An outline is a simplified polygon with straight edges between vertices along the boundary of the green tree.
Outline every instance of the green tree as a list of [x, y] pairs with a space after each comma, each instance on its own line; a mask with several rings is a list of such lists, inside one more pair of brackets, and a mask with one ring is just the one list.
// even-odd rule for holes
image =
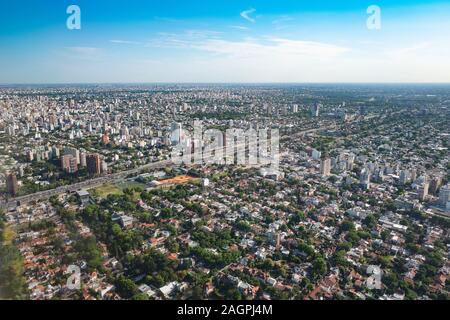
[[318, 278], [326, 274], [327, 270], [327, 266], [326, 261], [321, 257], [319, 257], [315, 259], [313, 263], [313, 276], [316, 278]]
[[19, 251], [13, 244], [14, 233], [4, 225], [4, 215], [0, 212], [0, 299], [25, 299], [28, 297], [26, 287], [26, 282], [22, 272], [24, 272], [23, 259]]
[[98, 247], [97, 248], [97, 243], [95, 237], [89, 237], [87, 238], [83, 238], [76, 242], [74, 246], [78, 253], [80, 257], [86, 261], [90, 269], [98, 269], [102, 267], [103, 259], [100, 251]]
[[123, 276], [119, 276], [115, 282], [116, 290], [119, 295], [123, 298], [125, 299], [129, 299], [138, 294], [138, 289], [135, 283], [131, 280]]

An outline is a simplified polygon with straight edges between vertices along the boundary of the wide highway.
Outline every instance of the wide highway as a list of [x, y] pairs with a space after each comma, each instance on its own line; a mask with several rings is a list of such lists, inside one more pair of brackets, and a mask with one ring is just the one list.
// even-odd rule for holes
[[[135, 175], [145, 170], [154, 170], [172, 167], [176, 165], [172, 160], [165, 160], [147, 164], [134, 169], [132, 169], [91, 179], [81, 182], [56, 188], [10, 199], [9, 201], [0, 203], [0, 208], [7, 209], [16, 207], [18, 203], [22, 204], [47, 199], [53, 196], [65, 193], [69, 193], [84, 189], [90, 189], [109, 183], [122, 181], [127, 177], [131, 175]], [[323, 130], [336, 129], [337, 125], [333, 125], [300, 131], [290, 137], [298, 136]], [[239, 149], [243, 147], [243, 145], [236, 145], [235, 147]], [[208, 160], [208, 157], [204, 157], [203, 160]], [[368, 116], [372, 118], [377, 116]], [[215, 151], [224, 151], [223, 150], [217, 150]]]

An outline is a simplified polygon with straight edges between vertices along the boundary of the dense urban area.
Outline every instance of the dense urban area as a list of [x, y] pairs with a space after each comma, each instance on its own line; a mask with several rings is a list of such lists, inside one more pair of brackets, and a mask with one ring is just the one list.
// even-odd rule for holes
[[[115, 85], [3, 86], [0, 91], [0, 296], [6, 299], [160, 300], [166, 299], [311, 300], [345, 299], [420, 300], [449, 299], [450, 199], [449, 151], [450, 143], [450, 85], [126, 85]], [[279, 130], [279, 164], [276, 170], [263, 164], [237, 163], [174, 163], [172, 150], [180, 144], [197, 144], [190, 134], [196, 121], [201, 121], [203, 129]], [[73, 270], [79, 270], [79, 287], [72, 287]], [[224, 148], [235, 142], [224, 139]]]

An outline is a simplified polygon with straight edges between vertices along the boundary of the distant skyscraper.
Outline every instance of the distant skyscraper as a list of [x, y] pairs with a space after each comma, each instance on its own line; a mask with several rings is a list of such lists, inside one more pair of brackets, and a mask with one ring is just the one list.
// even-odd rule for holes
[[81, 152], [80, 155], [80, 166], [82, 167], [86, 167], [87, 165], [87, 156], [86, 152]]
[[346, 162], [346, 166], [347, 170], [351, 170], [349, 171], [353, 170], [354, 166], [354, 157], [350, 156], [349, 157]]
[[106, 161], [105, 160], [104, 158], [101, 162], [101, 172], [103, 173], [107, 173], [108, 171], [108, 165]]
[[382, 168], [378, 168], [374, 173], [374, 179], [379, 182], [383, 182], [385, 178], [384, 175], [384, 169]]
[[417, 172], [416, 170], [412, 170], [411, 172], [410, 179], [411, 177], [411, 182], [415, 182], [417, 178]]
[[177, 145], [182, 142], [183, 132], [182, 125], [183, 124], [174, 122], [171, 126], [171, 141], [172, 145]]
[[7, 134], [11, 136], [14, 136], [15, 134], [15, 128], [12, 126], [8, 126], [6, 132], [7, 130]]
[[331, 161], [328, 157], [327, 159], [323, 159], [321, 162], [320, 172], [322, 176], [329, 176], [331, 172]]
[[76, 173], [78, 170], [78, 166], [77, 159], [72, 155], [68, 154], [61, 157], [61, 167], [65, 172], [70, 173]]
[[441, 206], [449, 210], [450, 210], [450, 184], [448, 184], [440, 189], [439, 198], [439, 202]]
[[322, 154], [321, 153], [321, 152], [315, 149], [313, 149], [311, 155], [314, 160], [318, 160], [320, 159]]
[[12, 196], [16, 196], [18, 192], [18, 185], [17, 178], [15, 173], [11, 173], [7, 175], [6, 184], [7, 192]]
[[123, 139], [128, 140], [129, 136], [129, 130], [127, 126], [125, 126], [120, 129], [120, 134], [122, 138]]
[[429, 192], [432, 194], [436, 195], [442, 182], [442, 181], [441, 177], [435, 177], [430, 181]]
[[319, 117], [320, 111], [320, 109], [321, 105], [317, 103], [315, 103], [315, 104], [311, 106], [311, 116], [314, 117]]
[[427, 199], [429, 188], [429, 183], [425, 181], [422, 185], [422, 186], [419, 187], [418, 192], [419, 199], [422, 201], [425, 201]]
[[405, 170], [402, 170], [400, 173], [399, 182], [401, 185], [405, 185], [408, 181], [409, 176], [409, 172]]
[[90, 154], [86, 156], [87, 172], [88, 170], [89, 175], [97, 175], [101, 174], [101, 159], [99, 154]]
[[370, 171], [366, 168], [365, 168], [361, 171], [360, 178], [360, 183], [363, 189], [367, 190], [370, 189]]
[[271, 117], [272, 115], [272, 106], [268, 104], [265, 104], [264, 106], [267, 112], [267, 117]]
[[19, 169], [19, 176], [22, 177], [24, 176], [24, 166], [20, 166]]
[[70, 147], [66, 147], [64, 150], [64, 155], [72, 155], [76, 160], [77, 164], [80, 164], [80, 152], [76, 148]]
[[60, 157], [60, 151], [58, 147], [54, 146], [51, 148], [52, 152], [52, 158], [57, 159]]

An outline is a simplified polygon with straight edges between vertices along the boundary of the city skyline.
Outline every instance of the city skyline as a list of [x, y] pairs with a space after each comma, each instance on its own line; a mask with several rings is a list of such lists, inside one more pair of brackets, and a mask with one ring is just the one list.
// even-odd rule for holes
[[276, 300], [388, 300], [448, 300], [450, 191], [449, 158], [449, 86], [277, 85], [244, 86], [240, 85], [106, 86], [98, 85], [62, 86], [18, 86], [0, 87], [0, 240], [0, 251], [0, 299], [34, 300], [149, 300], [160, 306], [165, 299], [183, 302], [190, 300], [249, 300], [270, 304]]
[[0, 300], [39, 301], [108, 301], [110, 312], [119, 301], [145, 301], [143, 305], [172, 316], [205, 318], [242, 316], [271, 318], [293, 308], [309, 306], [317, 313], [327, 310], [336, 315], [336, 308], [319, 308], [307, 301], [356, 301], [411, 301], [450, 300], [450, 58], [450, 2], [446, 0], [237, 0], [217, 1], [195, 0], [96, 0], [20, 0], [0, 2]]

